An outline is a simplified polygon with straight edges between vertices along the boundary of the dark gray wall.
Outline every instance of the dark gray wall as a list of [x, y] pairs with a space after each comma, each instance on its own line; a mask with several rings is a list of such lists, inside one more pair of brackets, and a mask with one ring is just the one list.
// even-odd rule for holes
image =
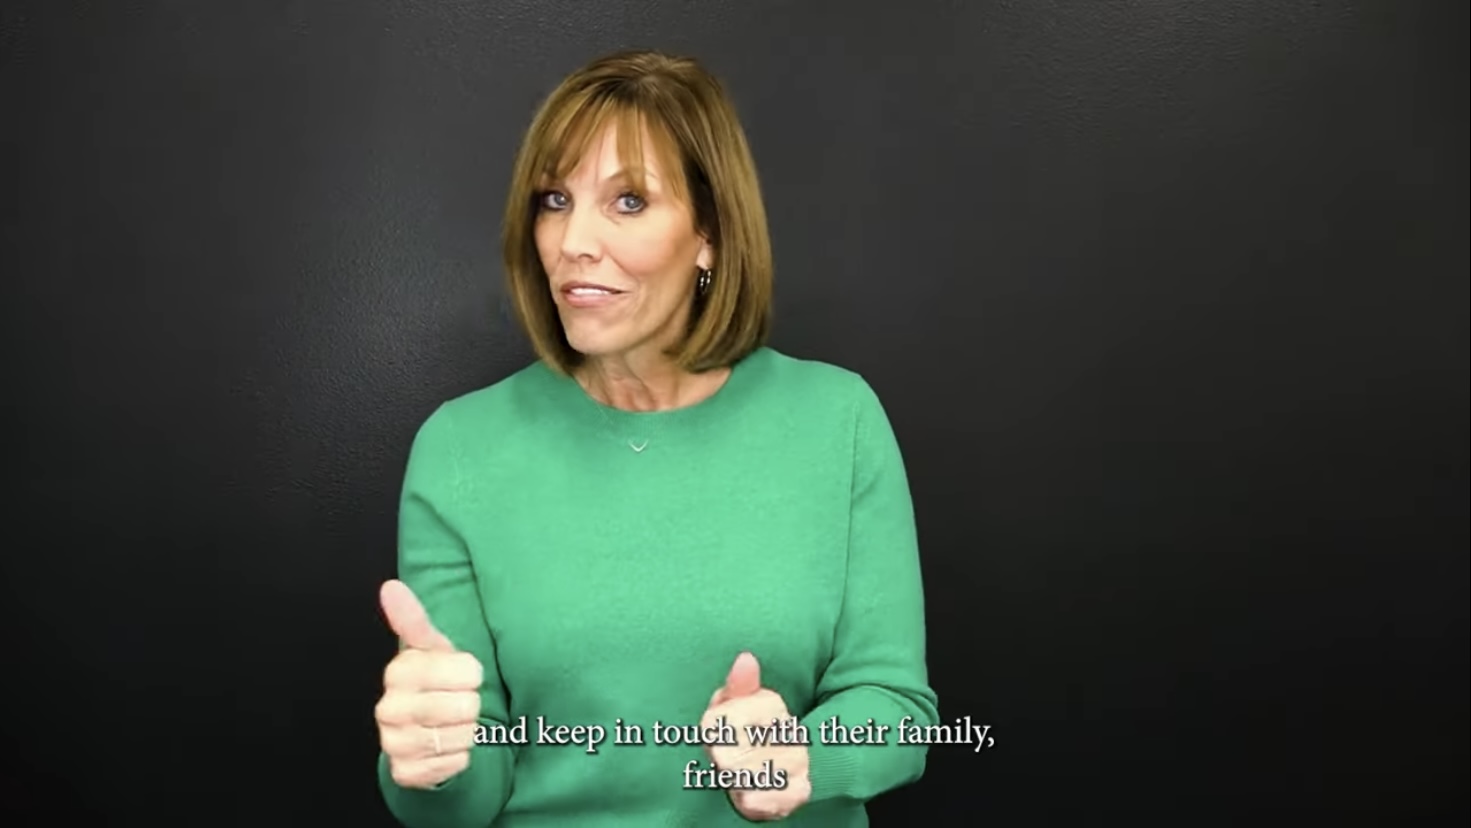
[[103, 825], [167, 815], [197, 825], [390, 825], [376, 794], [372, 708], [393, 643], [376, 610], [376, 585], [392, 573], [396, 491], [411, 432], [440, 400], [506, 376], [530, 357], [503, 312], [496, 234], [512, 151], [539, 97], [576, 65], [610, 48], [645, 45], [697, 54], [726, 79], [747, 122], [769, 200], [779, 271], [778, 348], [863, 371], [885, 399], [910, 464], [929, 592], [933, 678], [948, 716], [971, 715], [996, 727], [994, 751], [936, 748], [925, 780], [873, 804], [876, 824], [1077, 824], [1224, 824], [1264, 810], [1400, 819], [1467, 812], [1467, 10], [1464, 2], [626, 2], [50, 3], [8, 3], [3, 14], [4, 300], [12, 498], [5, 499], [5, 806]]

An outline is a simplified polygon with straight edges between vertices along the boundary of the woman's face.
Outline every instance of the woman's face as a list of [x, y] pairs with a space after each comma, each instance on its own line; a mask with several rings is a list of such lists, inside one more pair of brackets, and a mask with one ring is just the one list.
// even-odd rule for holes
[[588, 152], [564, 180], [546, 183], [535, 223], [535, 240], [568, 341], [575, 350], [591, 358], [655, 355], [678, 340], [686, 329], [697, 269], [711, 267], [713, 251], [695, 228], [691, 207], [675, 197], [665, 170], [659, 167], [646, 132], [642, 139], [645, 190], [636, 192], [619, 159], [616, 128], [611, 126], [589, 144]]

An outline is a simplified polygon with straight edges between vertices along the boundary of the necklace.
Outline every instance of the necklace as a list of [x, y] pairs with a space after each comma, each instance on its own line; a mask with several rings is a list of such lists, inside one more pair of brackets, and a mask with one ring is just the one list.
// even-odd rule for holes
[[[642, 453], [648, 446], [653, 436], [657, 436], [659, 428], [639, 440], [632, 437], [621, 437], [634, 453]], [[599, 411], [611, 431], [617, 434], [617, 428], [603, 406], [598, 406]], [[658, 418], [655, 422], [662, 424], [664, 418]]]
[[[656, 428], [653, 432], [646, 435], [641, 439], [626, 436], [617, 438], [625, 441], [629, 448], [636, 454], [642, 453], [649, 445], [653, 437], [658, 435], [661, 428]], [[596, 408], [611, 433], [616, 437], [619, 430], [616, 424], [608, 413], [607, 408], [589, 394], [585, 394], [589, 403]], [[665, 421], [665, 417], [658, 417], [653, 419], [658, 426], [662, 426]]]

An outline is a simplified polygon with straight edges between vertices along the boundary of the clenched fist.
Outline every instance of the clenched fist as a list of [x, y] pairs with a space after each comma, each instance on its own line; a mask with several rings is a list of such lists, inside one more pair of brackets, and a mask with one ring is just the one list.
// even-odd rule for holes
[[732, 789], [728, 793], [735, 808], [749, 820], [777, 820], [787, 816], [807, 801], [811, 794], [808, 748], [800, 744], [752, 744], [745, 729], [747, 725], [765, 727], [792, 717], [781, 695], [761, 686], [760, 665], [751, 653], [743, 653], [735, 661], [724, 684], [714, 694], [702, 719], [702, 725], [713, 728], [721, 717], [734, 729], [739, 745], [708, 745], [711, 761], [720, 769], [746, 769], [758, 772], [768, 760], [774, 769], [785, 770], [787, 778], [786, 787], [781, 789], [747, 790]]
[[479, 689], [483, 680], [483, 667], [472, 654], [457, 651], [451, 642], [433, 625], [419, 600], [404, 583], [394, 580], [384, 584], [379, 598], [389, 625], [401, 640], [402, 650], [387, 666], [384, 678], [384, 693], [374, 710], [380, 733], [380, 744], [389, 761], [392, 778], [402, 787], [431, 788], [468, 768], [480, 706]]

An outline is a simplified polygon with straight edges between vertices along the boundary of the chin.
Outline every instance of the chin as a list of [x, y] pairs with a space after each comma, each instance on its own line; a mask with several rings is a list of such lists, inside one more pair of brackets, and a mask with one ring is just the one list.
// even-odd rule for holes
[[629, 348], [628, 338], [612, 331], [594, 333], [574, 330], [566, 330], [566, 335], [569, 345], [576, 351], [586, 357], [602, 357], [624, 352]]

